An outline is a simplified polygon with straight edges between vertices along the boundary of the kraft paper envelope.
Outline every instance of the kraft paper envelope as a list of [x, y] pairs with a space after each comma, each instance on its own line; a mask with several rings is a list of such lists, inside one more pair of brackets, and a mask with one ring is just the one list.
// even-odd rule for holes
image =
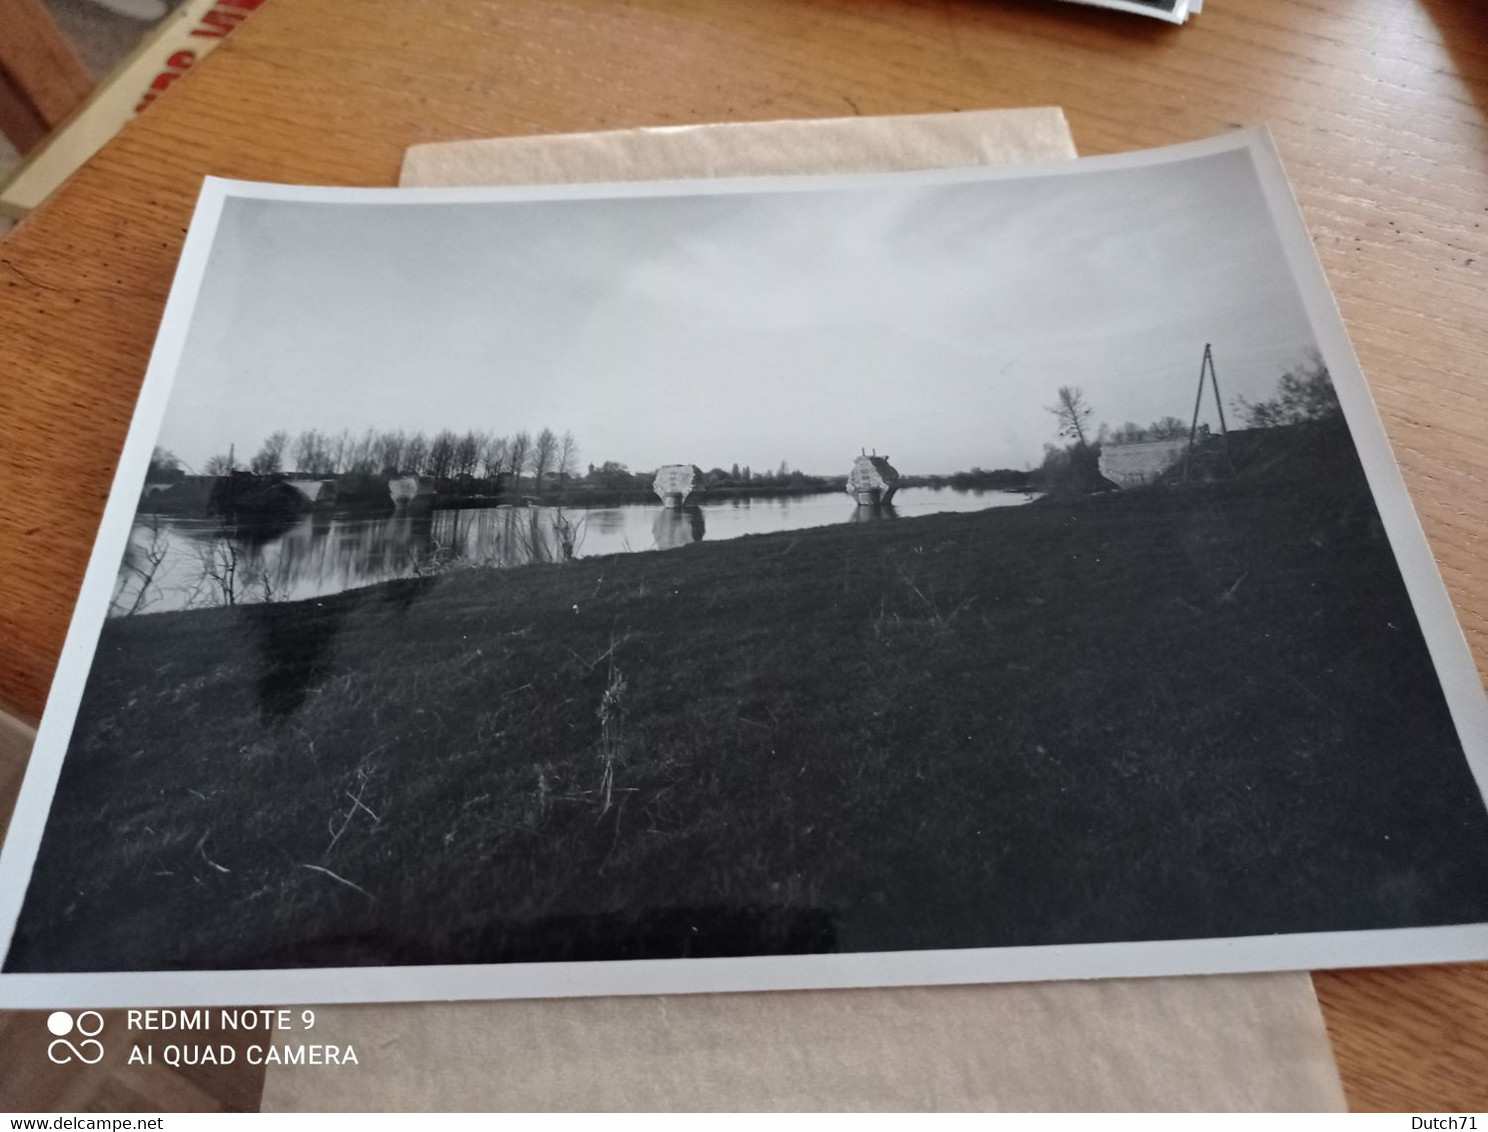
[[272, 1067], [266, 1072], [264, 1111], [333, 1110], [829, 1110], [1148, 1111], [1201, 1110], [1342, 1111], [1343, 1100], [1318, 1007], [1306, 973], [977, 986], [330, 1007], [319, 1010], [315, 1032], [323, 1042], [354, 1043], [360, 1066]]
[[[536, 1109], [685, 1110], [1343, 1110], [1343, 1097], [1319, 1008], [1307, 973], [1039, 984], [323, 1008], [316, 1029], [321, 1041], [355, 1045], [361, 1065], [269, 1069], [264, 1090], [264, 1111]], [[414, 146], [405, 156], [402, 185], [489, 185], [875, 171], [1071, 159], [1076, 152], [1061, 110], [1046, 108], [903, 117], [733, 124]]]
[[925, 115], [721, 124], [469, 141], [413, 146], [406, 151], [399, 185], [406, 187], [508, 185], [808, 174], [831, 174], [1028, 163], [1072, 159], [1078, 156], [1061, 108], [1034, 108]]

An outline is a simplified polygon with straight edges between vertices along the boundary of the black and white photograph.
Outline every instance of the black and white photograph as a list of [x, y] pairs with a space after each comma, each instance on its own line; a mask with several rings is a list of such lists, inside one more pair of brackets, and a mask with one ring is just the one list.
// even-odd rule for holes
[[[114, 977], [138, 1001], [144, 975], [307, 972], [322, 997], [386, 999], [428, 992], [398, 972], [438, 968], [448, 996], [562, 993], [541, 969], [609, 971], [585, 991], [652, 989], [698, 974], [698, 989], [950, 980], [937, 955], [971, 956], [956, 978], [1147, 974], [1488, 956], [1488, 845], [1482, 691], [1276, 159], [1263, 133], [1192, 146], [1026, 169], [524, 190], [312, 190], [209, 181], [197, 213], [4, 860], [2, 1001], [32, 976]], [[205, 1001], [288, 998], [285, 981], [193, 982]]]

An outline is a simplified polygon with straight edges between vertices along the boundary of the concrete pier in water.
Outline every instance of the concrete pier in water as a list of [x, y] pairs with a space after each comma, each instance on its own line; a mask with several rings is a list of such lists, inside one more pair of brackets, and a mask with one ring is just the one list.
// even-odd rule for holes
[[899, 474], [885, 457], [864, 454], [855, 459], [846, 484], [846, 491], [853, 496], [860, 506], [889, 506], [898, 486]]
[[665, 506], [671, 509], [680, 509], [685, 506], [689, 496], [703, 489], [704, 474], [698, 466], [687, 464], [673, 464], [658, 468], [653, 484], [653, 489]]

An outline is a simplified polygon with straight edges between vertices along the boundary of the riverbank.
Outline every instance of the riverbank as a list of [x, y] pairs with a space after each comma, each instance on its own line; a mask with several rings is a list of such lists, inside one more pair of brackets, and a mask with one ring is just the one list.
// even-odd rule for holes
[[1401, 584], [1355, 470], [1342, 477], [1226, 483], [774, 534], [653, 553], [392, 582], [317, 601], [124, 618], [106, 625], [12, 960], [24, 969], [460, 962], [1012, 945], [1417, 925], [1488, 911], [1488, 820], [1459, 751]]
[[[584, 509], [638, 504], [655, 505], [660, 501], [650, 487], [628, 488], [608, 488], [579, 485], [568, 489], [548, 490], [537, 496], [513, 491], [501, 496], [473, 495], [438, 495], [433, 503], [436, 509], [487, 507], [520, 503], [539, 506]], [[693, 505], [732, 500], [773, 499], [846, 494], [846, 477], [827, 477], [792, 485], [715, 485], [695, 492], [688, 501]], [[952, 475], [905, 476], [898, 481], [899, 488], [928, 488], [980, 494], [1027, 494], [1031, 489], [1029, 476], [1019, 473], [999, 473], [981, 474], [959, 473]]]
[[[633, 504], [659, 505], [659, 498], [649, 486], [624, 488], [599, 487], [579, 484], [568, 488], [548, 489], [539, 494], [510, 490], [499, 496], [438, 495], [434, 502], [435, 509], [500, 506], [512, 504], [581, 509], [621, 506]], [[765, 499], [801, 497], [845, 492], [846, 477], [836, 477], [802, 484], [764, 486], [742, 485], [715, 486], [697, 491], [689, 499], [695, 505], [713, 501], [756, 498]]]
[[[312, 511], [321, 515], [360, 517], [390, 516], [397, 511], [384, 483], [361, 483], [326, 493], [325, 499], [313, 505], [278, 481], [268, 483], [257, 506], [225, 510], [208, 484], [195, 483], [169, 492], [152, 492], [141, 500], [140, 514], [190, 519], [211, 518], [223, 512], [232, 522], [246, 526], [284, 524]], [[437, 491], [421, 499], [414, 513], [451, 510], [479, 510], [507, 506], [532, 506], [579, 510], [660, 503], [650, 486], [610, 487], [580, 483], [538, 492], [509, 486], [501, 490]], [[698, 490], [689, 498], [692, 505], [752, 499], [770, 500], [845, 494], [846, 477], [809, 477], [790, 484], [721, 484]], [[962, 491], [1018, 494], [1028, 491], [1028, 476], [1020, 473], [959, 473], [952, 475], [911, 476], [900, 479], [900, 488], [924, 487]]]

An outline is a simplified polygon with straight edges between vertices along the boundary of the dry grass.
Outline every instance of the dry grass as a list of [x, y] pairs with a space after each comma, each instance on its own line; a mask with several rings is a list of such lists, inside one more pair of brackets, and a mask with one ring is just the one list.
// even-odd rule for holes
[[1463, 761], [1389, 550], [1380, 539], [1355, 464], [1325, 474], [1262, 479], [700, 544], [686, 550], [407, 580], [318, 601], [120, 618], [106, 627], [10, 963], [29, 970], [580, 959], [1075, 942], [1441, 923], [1488, 917], [1488, 816]]

